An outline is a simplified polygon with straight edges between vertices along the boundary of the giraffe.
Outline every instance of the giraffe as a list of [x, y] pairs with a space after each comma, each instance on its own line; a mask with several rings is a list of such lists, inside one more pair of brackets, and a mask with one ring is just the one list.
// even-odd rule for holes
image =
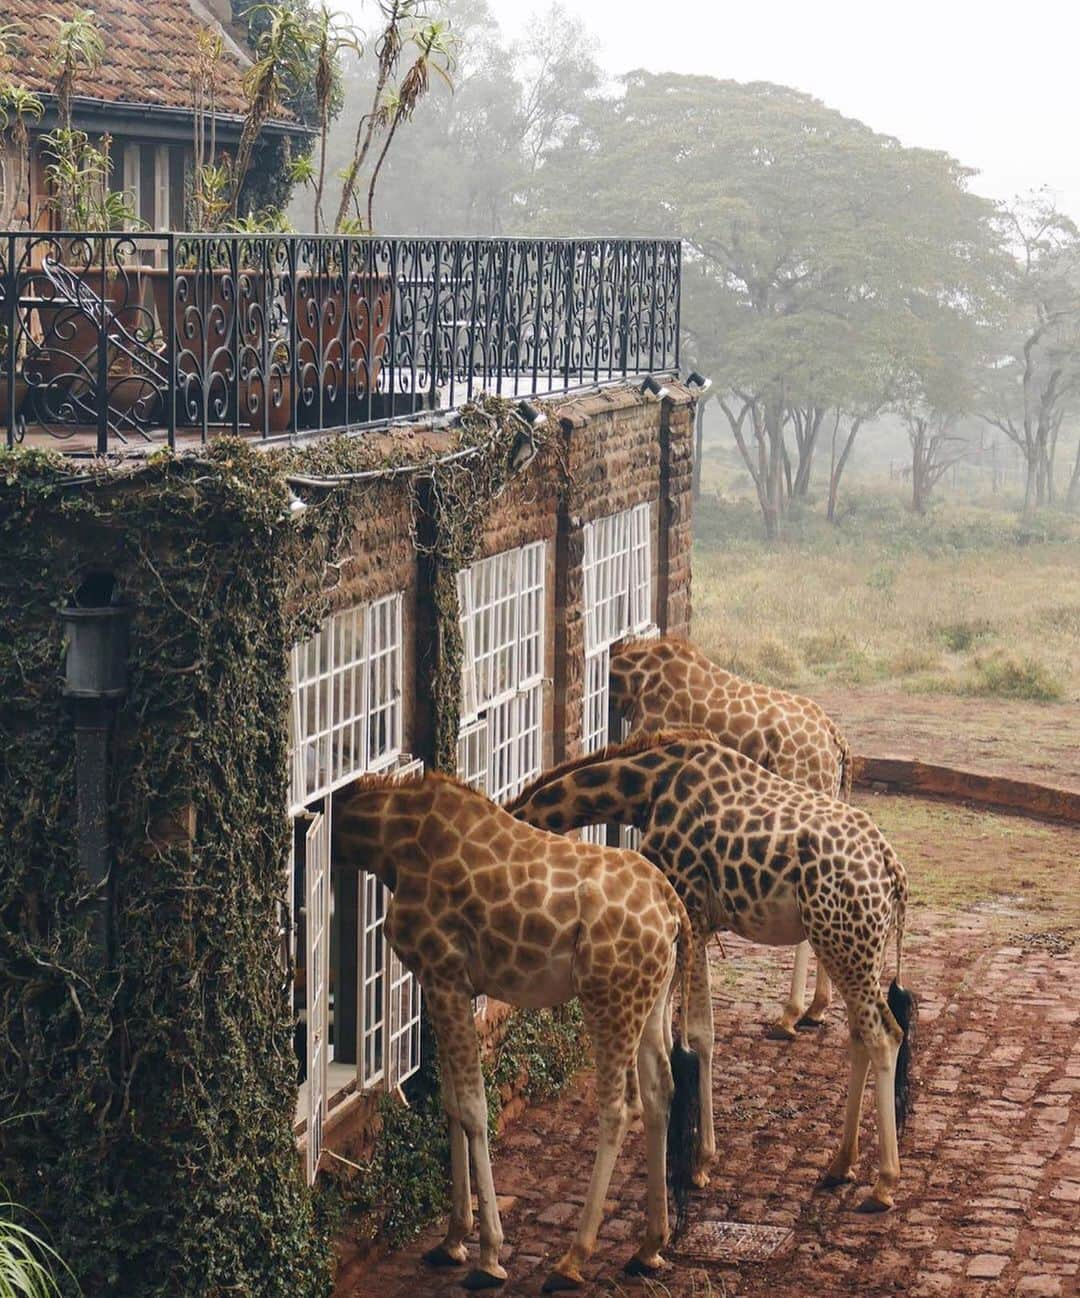
[[[811, 699], [747, 681], [715, 665], [691, 643], [672, 637], [628, 643], [612, 654], [610, 669], [611, 703], [633, 728], [656, 729], [685, 726], [705, 727], [719, 740], [784, 778], [846, 801], [850, 800], [852, 767], [850, 746], [832, 719]], [[832, 997], [829, 977], [822, 962], [818, 960], [812, 1003], [805, 1003], [810, 947], [805, 940], [797, 945], [789, 998], [768, 1034], [777, 1039], [794, 1040], [799, 1028], [820, 1028]]]
[[[863, 1092], [869, 1070], [874, 1068], [880, 1168], [873, 1189], [860, 1205], [860, 1211], [883, 1211], [892, 1206], [900, 1172], [897, 1137], [906, 1115], [916, 1000], [899, 982], [907, 887], [904, 866], [863, 811], [785, 780], [718, 741], [709, 730], [689, 729], [638, 733], [620, 745], [563, 764], [537, 779], [507, 809], [529, 823], [560, 832], [605, 820], [634, 825], [642, 831], [641, 852], [664, 872], [685, 902], [694, 928], [695, 956], [687, 1009], [689, 1045], [701, 1056], [701, 1155], [695, 1181], [705, 1186], [715, 1151], [711, 1090], [713, 1023], [704, 953], [709, 934], [726, 928], [755, 941], [784, 946], [807, 938], [846, 1001], [849, 1025], [850, 1080], [843, 1137], [824, 1181], [830, 1188], [854, 1179]], [[896, 934], [896, 973], [886, 999], [879, 986], [891, 931]]]
[[687, 995], [693, 938], [685, 907], [662, 874], [635, 852], [587, 845], [542, 831], [515, 819], [483, 795], [447, 776], [365, 776], [345, 788], [334, 801], [334, 860], [373, 872], [391, 891], [383, 929], [390, 946], [419, 980], [438, 1043], [443, 1103], [450, 1126], [452, 1206], [447, 1236], [424, 1257], [432, 1266], [464, 1265], [473, 1224], [469, 1163], [471, 1155], [479, 1209], [479, 1263], [462, 1282], [469, 1290], [496, 1287], [507, 1278], [498, 1256], [503, 1238], [487, 1145], [487, 1111], [472, 997], [482, 992], [523, 1008], [551, 1007], [578, 997], [595, 1056], [600, 1129], [596, 1159], [576, 1238], [545, 1281], [544, 1292], [582, 1287], [582, 1266], [593, 1252], [612, 1171], [632, 1115], [643, 1114], [647, 1160], [646, 1227], [640, 1247], [625, 1267], [629, 1274], [651, 1276], [666, 1265], [660, 1251], [669, 1238], [666, 1171], [676, 1198], [676, 1233], [684, 1221], [697, 1150], [698, 1061], [681, 1036], [673, 1049], [668, 1005], [677, 964]]

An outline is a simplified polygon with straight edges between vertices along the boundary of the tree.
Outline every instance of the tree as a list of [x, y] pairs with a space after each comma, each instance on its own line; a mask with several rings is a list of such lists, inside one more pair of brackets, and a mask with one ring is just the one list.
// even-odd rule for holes
[[1001, 212], [1001, 222], [1013, 258], [1005, 283], [1010, 310], [998, 335], [997, 354], [987, 371], [982, 400], [982, 416], [1021, 449], [1026, 469], [1024, 516], [1055, 500], [1054, 459], [1061, 423], [1080, 392], [1080, 230], [1044, 190], [1028, 196]]
[[311, 27], [300, 10], [281, 4], [254, 5], [254, 10], [265, 14], [267, 23], [256, 39], [254, 61], [243, 77], [243, 88], [247, 103], [236, 154], [231, 169], [228, 209], [234, 221], [238, 216], [241, 194], [250, 171], [255, 147], [266, 123], [280, 113], [286, 102], [295, 97], [309, 67], [314, 40]]
[[[966, 190], [970, 172], [944, 154], [908, 148], [788, 87], [636, 72], [625, 78], [622, 96], [587, 106], [581, 125], [549, 153], [537, 176], [536, 204], [543, 229], [590, 217], [594, 233], [680, 236], [685, 240], [686, 328], [695, 356], [708, 354], [732, 435], [755, 486], [768, 536], [778, 536], [791, 491], [806, 491], [821, 431], [831, 426], [838, 446], [831, 469], [832, 508], [854, 439], [869, 416], [893, 399], [895, 375], [912, 343], [909, 319], [913, 304], [927, 299], [962, 314], [980, 301], [995, 239], [992, 205]], [[788, 438], [794, 430], [797, 464], [792, 472]]]
[[[374, 147], [374, 158], [366, 193], [366, 228], [374, 229], [374, 196], [379, 177], [399, 127], [411, 118], [428, 90], [432, 72], [450, 85], [451, 43], [446, 22], [430, 19], [424, 0], [380, 0], [385, 25], [375, 43], [376, 71], [374, 88], [368, 112], [359, 118], [351, 157], [343, 173], [342, 190], [333, 229], [336, 233], [363, 221], [358, 192], [364, 168]], [[405, 48], [415, 46], [415, 57], [398, 84], [394, 85], [397, 69]]]
[[[592, 43], [581, 25], [556, 7], [535, 20], [531, 40], [513, 45], [503, 38], [486, 0], [447, 0], [439, 7], [454, 43], [453, 95], [432, 95], [417, 104], [406, 131], [399, 133], [379, 175], [378, 227], [386, 233], [438, 235], [500, 235], [525, 232], [530, 218], [527, 195], [537, 156], [569, 129], [580, 106], [599, 83], [599, 73], [591, 53]], [[376, 92], [377, 60], [349, 61], [343, 69], [346, 105], [365, 105], [363, 111], [345, 112], [329, 133], [327, 171], [337, 175], [351, 167]], [[302, 198], [294, 207], [298, 222], [308, 218]], [[353, 214], [363, 216], [354, 203]]]

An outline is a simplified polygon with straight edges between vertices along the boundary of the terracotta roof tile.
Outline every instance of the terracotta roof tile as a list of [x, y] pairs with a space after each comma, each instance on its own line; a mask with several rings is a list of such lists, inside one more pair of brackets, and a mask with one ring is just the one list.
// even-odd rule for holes
[[[212, 26], [222, 32], [221, 26], [197, 0], [105, 0], [95, 12], [105, 45], [104, 63], [94, 75], [84, 74], [75, 86], [77, 96], [186, 109], [191, 107], [190, 79], [195, 59], [195, 34], [201, 27]], [[4, 20], [18, 24], [21, 34], [17, 51], [15, 75], [19, 82], [37, 93], [52, 93], [57, 76], [46, 53], [57, 32], [54, 18], [69, 19], [80, 6], [73, 0], [4, 0]], [[220, 112], [239, 114], [246, 108], [240, 85], [248, 57], [226, 31], [218, 91], [218, 105]]]

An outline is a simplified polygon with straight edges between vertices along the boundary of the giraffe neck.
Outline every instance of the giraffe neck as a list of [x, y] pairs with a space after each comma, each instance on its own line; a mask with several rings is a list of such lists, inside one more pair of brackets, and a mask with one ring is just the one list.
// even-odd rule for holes
[[[418, 854], [414, 831], [431, 809], [432, 790], [423, 783], [413, 785], [371, 784], [363, 777], [353, 785], [345, 787], [335, 798], [333, 821], [333, 859], [338, 865], [355, 867], [372, 874], [393, 892], [397, 889], [399, 867]], [[403, 851], [403, 838], [413, 838], [407, 850]]]
[[574, 763], [573, 768], [562, 774], [555, 773], [551, 780], [535, 785], [506, 807], [515, 817], [537, 827], [559, 833], [597, 823], [610, 822], [643, 827], [659, 792], [685, 764], [686, 754], [681, 748], [677, 751], [665, 752], [652, 749], [632, 755], [608, 757], [599, 752], [594, 760]]

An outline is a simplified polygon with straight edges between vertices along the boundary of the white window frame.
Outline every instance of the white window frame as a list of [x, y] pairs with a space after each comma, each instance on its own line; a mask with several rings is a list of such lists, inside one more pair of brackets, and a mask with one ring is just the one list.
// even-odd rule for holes
[[315, 814], [305, 833], [307, 1023], [307, 1184], [313, 1184], [319, 1168], [323, 1144], [323, 1127], [328, 1106], [329, 1018], [330, 863], [329, 858], [329, 816]]
[[[652, 502], [644, 502], [629, 509], [585, 523], [583, 553], [583, 614], [585, 626], [585, 653], [582, 708], [582, 753], [596, 751], [609, 743], [609, 683], [611, 646], [628, 635], [645, 636], [656, 632], [652, 616], [653, 598], [653, 560], [655, 533]], [[607, 840], [604, 824], [582, 829], [582, 839], [603, 845]]]
[[295, 811], [342, 786], [360, 773], [391, 769], [401, 758], [403, 739], [403, 594], [398, 593], [333, 614], [308, 641], [294, 646], [291, 656], [293, 695], [293, 761], [290, 803]]
[[[422, 763], [403, 753], [403, 594], [397, 593], [330, 615], [311, 638], [294, 646], [290, 656], [292, 695], [289, 718], [290, 816], [313, 816], [309, 808], [362, 773], [396, 770], [403, 776], [423, 769]], [[420, 988], [387, 944], [382, 930], [389, 894], [372, 875], [360, 873], [356, 1082], [362, 1088], [399, 1086], [420, 1067]], [[308, 1077], [305, 1105], [309, 1181], [317, 1172], [323, 1125], [329, 1110], [329, 927], [333, 896], [329, 855], [331, 804], [323, 800], [323, 811], [313, 814], [321, 837], [313, 840], [311, 827], [306, 831], [305, 900]], [[294, 958], [297, 926], [291, 903], [295, 887], [295, 854], [290, 852], [285, 947]]]
[[[547, 542], [538, 541], [484, 558], [457, 573], [460, 620], [463, 645], [462, 680], [462, 716], [458, 741], [458, 775], [462, 781], [499, 802], [512, 798], [542, 770], [543, 759], [544, 676], [547, 636]], [[473, 998], [474, 1011], [480, 1019], [487, 1015], [487, 996], [481, 993]]]
[[[123, 190], [131, 198], [132, 208], [137, 216], [141, 211], [141, 146], [137, 143], [127, 143], [124, 147], [122, 156], [123, 180]], [[132, 228], [139, 228], [136, 223]]]
[[[458, 777], [500, 802], [513, 797], [542, 769], [543, 691], [546, 650], [546, 599], [547, 542], [538, 541], [482, 559], [457, 574], [463, 649], [462, 680], [462, 724], [459, 734]], [[480, 761], [486, 762], [486, 776], [481, 780]]]

